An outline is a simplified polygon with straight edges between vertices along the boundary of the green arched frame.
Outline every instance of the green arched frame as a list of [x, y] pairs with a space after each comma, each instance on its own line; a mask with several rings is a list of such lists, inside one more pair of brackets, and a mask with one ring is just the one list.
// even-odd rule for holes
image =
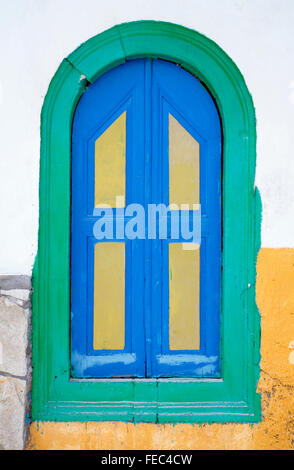
[[[32, 420], [84, 421], [89, 420], [111, 420], [165, 422], [257, 422], [260, 418], [260, 396], [255, 392], [259, 375], [260, 347], [260, 320], [255, 300], [256, 259], [259, 246], [261, 207], [259, 195], [254, 186], [256, 147], [255, 114], [252, 100], [240, 71], [223, 50], [203, 35], [178, 25], [162, 22], [140, 21], [115, 26], [85, 42], [63, 61], [51, 82], [43, 106], [41, 120], [41, 147], [39, 245], [33, 275], [33, 379]], [[221, 379], [207, 380], [203, 379], [103, 380], [75, 380], [70, 377], [70, 215], [71, 133], [73, 116], [80, 97], [88, 85], [108, 70], [128, 60], [141, 57], [155, 57], [169, 60], [179, 64], [204, 82], [216, 101], [221, 116], [223, 131], [223, 223], [221, 341]]]

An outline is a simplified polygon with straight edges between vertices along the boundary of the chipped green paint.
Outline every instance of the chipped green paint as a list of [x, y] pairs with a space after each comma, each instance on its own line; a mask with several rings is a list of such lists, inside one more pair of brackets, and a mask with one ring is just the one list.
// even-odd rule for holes
[[[256, 392], [256, 385], [259, 375], [259, 347], [260, 333], [259, 316], [255, 301], [255, 266], [259, 243], [260, 219], [261, 210], [260, 201], [254, 190], [256, 143], [254, 107], [242, 75], [228, 56], [213, 42], [199, 33], [174, 24], [149, 21], [141, 21], [116, 26], [84, 43], [62, 62], [51, 83], [42, 109], [41, 132], [40, 207], [39, 246], [33, 276], [33, 386], [32, 419], [37, 420], [79, 421], [92, 420], [103, 421], [110, 420], [164, 422], [257, 422], [260, 418], [260, 397]], [[70, 318], [70, 194], [71, 128], [75, 107], [88, 82], [92, 83], [103, 73], [127, 60], [141, 57], [156, 57], [176, 62], [206, 83], [218, 106], [223, 126], [223, 252], [222, 287], [222, 340], [221, 349], [222, 363], [221, 378], [212, 380], [191, 379], [181, 380], [116, 380], [78, 381], [70, 378], [69, 338]]]

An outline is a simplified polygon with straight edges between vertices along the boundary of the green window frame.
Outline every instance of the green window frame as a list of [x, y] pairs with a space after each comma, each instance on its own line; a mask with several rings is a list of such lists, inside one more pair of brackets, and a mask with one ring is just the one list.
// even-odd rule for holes
[[[255, 299], [256, 259], [260, 244], [261, 203], [258, 190], [254, 185], [256, 150], [255, 112], [252, 100], [241, 73], [229, 57], [215, 43], [199, 33], [175, 24], [150, 21], [140, 21], [118, 25], [90, 39], [79, 47], [63, 61], [51, 82], [42, 108], [41, 123], [40, 200], [39, 235], [38, 251], [33, 272], [33, 374], [32, 419], [44, 421], [103, 421], [112, 420], [142, 422], [258, 422], [261, 416], [260, 395], [255, 392], [259, 374], [260, 348], [260, 319]], [[223, 173], [222, 177], [223, 205], [222, 225], [223, 229], [221, 312], [221, 379], [72, 379], [70, 368], [70, 213], [71, 141], [72, 121], [76, 106], [88, 83], [92, 83], [105, 72], [127, 60], [141, 57], [160, 58], [177, 63], [203, 81], [216, 101], [221, 117], [223, 132]]]

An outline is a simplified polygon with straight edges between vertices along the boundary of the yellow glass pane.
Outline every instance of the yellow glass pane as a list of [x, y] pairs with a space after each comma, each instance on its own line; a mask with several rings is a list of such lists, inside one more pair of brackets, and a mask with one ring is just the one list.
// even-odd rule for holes
[[[170, 350], [198, 350], [200, 347], [200, 317], [199, 313], [200, 283], [200, 245], [189, 243], [185, 244], [177, 243], [169, 243], [169, 342]], [[188, 251], [184, 245], [189, 245]]]
[[[118, 207], [124, 207], [125, 195], [126, 147], [126, 112], [124, 112], [113, 123], [95, 142], [95, 207], [102, 207], [108, 204], [111, 208]], [[116, 203], [117, 196], [119, 200], [118, 206]]]
[[199, 144], [184, 128], [170, 113], [169, 116], [169, 198], [170, 204], [176, 204], [180, 206], [188, 203], [190, 210], [193, 210], [193, 204], [200, 204], [199, 191]]
[[93, 348], [97, 350], [105, 349], [110, 350], [123, 350], [125, 346], [125, 244], [122, 242], [102, 242], [95, 245], [94, 266], [94, 317]]

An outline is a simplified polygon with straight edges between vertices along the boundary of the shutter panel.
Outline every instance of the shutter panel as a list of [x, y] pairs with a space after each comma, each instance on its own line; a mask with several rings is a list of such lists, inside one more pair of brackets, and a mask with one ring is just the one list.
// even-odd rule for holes
[[[74, 118], [72, 144], [72, 230], [71, 251], [72, 303], [72, 373], [74, 377], [145, 377], [145, 354], [143, 304], [137, 301], [138, 296], [143, 296], [144, 274], [143, 248], [136, 240], [132, 241], [125, 239], [123, 230], [117, 235], [115, 216], [125, 205], [134, 202], [143, 202], [144, 160], [136, 157], [144, 154], [144, 60], [130, 62], [114, 69], [104, 75], [88, 88], [80, 100]], [[104, 229], [113, 234], [113, 240], [96, 239], [98, 228], [104, 224]]]
[[[201, 221], [201, 239], [199, 232], [194, 232], [196, 237], [187, 240], [181, 231], [179, 239], [173, 239], [173, 234], [169, 231], [167, 240], [154, 240], [153, 245], [153, 280], [152, 323], [153, 327], [152, 346], [152, 375], [158, 377], [213, 377], [219, 375], [219, 356], [221, 240], [221, 133], [219, 117], [213, 100], [207, 91], [195, 77], [174, 64], [159, 60], [154, 60], [152, 66], [152, 110], [156, 118], [152, 124], [153, 158], [153, 168], [154, 203], [186, 205], [178, 208], [178, 217], [191, 223], [193, 219]], [[174, 209], [168, 214], [171, 218]]]

